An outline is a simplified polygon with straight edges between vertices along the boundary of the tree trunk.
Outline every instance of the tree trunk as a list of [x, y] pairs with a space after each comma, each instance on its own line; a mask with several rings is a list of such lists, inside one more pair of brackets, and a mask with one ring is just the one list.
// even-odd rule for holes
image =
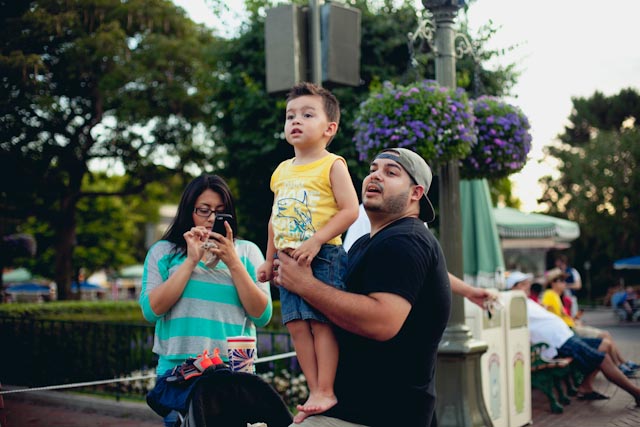
[[58, 299], [62, 300], [75, 299], [71, 291], [71, 284], [73, 276], [73, 263], [72, 261], [73, 253], [76, 243], [76, 211], [77, 197], [66, 195], [62, 201], [56, 228], [55, 255], [55, 281], [57, 285]]

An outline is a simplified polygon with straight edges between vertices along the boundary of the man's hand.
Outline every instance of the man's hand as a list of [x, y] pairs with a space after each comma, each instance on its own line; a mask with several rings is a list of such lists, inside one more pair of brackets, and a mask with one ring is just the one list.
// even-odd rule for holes
[[452, 292], [462, 296], [468, 299], [475, 304], [484, 309], [486, 302], [492, 301], [498, 298], [497, 294], [490, 291], [491, 290], [471, 286], [455, 276], [449, 273], [449, 278]]
[[278, 258], [274, 260], [274, 281], [276, 285], [281, 286], [291, 292], [299, 294], [304, 287], [315, 280], [310, 266], [306, 264], [306, 260], [301, 259], [297, 261], [290, 255], [283, 251], [278, 251]]
[[486, 289], [474, 287], [471, 287], [471, 289], [466, 296], [470, 301], [482, 308], [485, 308], [485, 302], [497, 300], [498, 296], [497, 294], [490, 291]]

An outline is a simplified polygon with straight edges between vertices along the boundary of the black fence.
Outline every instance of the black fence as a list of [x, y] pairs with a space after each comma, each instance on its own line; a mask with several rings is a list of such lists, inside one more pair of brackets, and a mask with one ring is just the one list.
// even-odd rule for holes
[[[150, 325], [45, 320], [19, 319], [0, 316], [0, 382], [18, 386], [39, 387], [105, 380], [129, 376], [134, 372], [140, 373], [152, 371], [157, 364], [157, 359], [152, 352], [154, 333], [154, 327]], [[258, 331], [258, 344], [259, 357], [263, 357], [294, 351], [288, 332]], [[291, 375], [298, 375], [300, 370], [295, 357], [257, 364], [258, 373], [286, 371]]]

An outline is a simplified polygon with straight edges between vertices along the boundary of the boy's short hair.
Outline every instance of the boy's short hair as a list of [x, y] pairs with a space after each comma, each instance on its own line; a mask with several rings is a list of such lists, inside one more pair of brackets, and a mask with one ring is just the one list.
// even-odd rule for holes
[[340, 116], [340, 107], [337, 98], [328, 90], [309, 82], [302, 82], [293, 86], [287, 95], [286, 99], [287, 103], [296, 98], [309, 95], [316, 95], [322, 97], [325, 113], [330, 122], [336, 122], [339, 126]]

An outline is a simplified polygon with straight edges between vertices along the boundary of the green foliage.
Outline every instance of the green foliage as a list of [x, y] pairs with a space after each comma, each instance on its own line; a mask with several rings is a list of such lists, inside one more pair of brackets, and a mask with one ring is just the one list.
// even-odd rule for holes
[[[256, 13], [273, 2], [248, 1], [252, 11], [239, 36], [223, 42], [218, 52], [220, 60], [216, 65], [218, 82], [215, 90], [219, 100], [226, 100], [216, 104], [219, 119], [216, 124], [216, 141], [223, 141], [226, 150], [223, 175], [231, 181], [237, 199], [240, 233], [264, 248], [267, 240], [266, 227], [273, 199], [269, 184], [271, 174], [279, 163], [293, 155], [293, 151], [283, 137], [284, 94], [268, 94], [265, 87], [264, 28], [264, 13]], [[370, 91], [380, 88], [384, 81], [401, 84], [434, 77], [433, 58], [414, 67], [410, 67], [410, 56], [407, 47], [407, 33], [417, 27], [418, 12], [411, 2], [379, 2], [356, 0], [348, 4], [361, 10], [361, 85], [357, 87], [339, 87], [327, 85], [340, 101], [342, 116], [337, 136], [330, 146], [331, 151], [343, 156], [347, 161], [352, 178], [357, 190], [368, 170], [368, 163], [359, 160], [353, 140], [355, 132], [353, 125], [360, 103], [366, 99]], [[457, 73], [472, 76], [479, 75], [482, 82], [483, 93], [494, 95], [507, 94], [517, 76], [513, 67], [500, 68], [494, 71], [473, 62], [459, 61]], [[482, 46], [494, 32], [488, 25], [477, 44], [481, 61], [500, 55], [500, 51], [483, 51]], [[467, 77], [470, 85], [475, 81]]]
[[507, 176], [499, 179], [489, 179], [489, 185], [490, 193], [493, 206], [497, 206], [500, 203], [507, 207], [511, 207], [517, 209], [521, 208], [521, 200], [513, 196], [513, 184]]
[[[79, 203], [87, 196], [104, 197], [140, 193], [148, 183], [158, 181], [172, 174], [204, 167], [216, 161], [220, 149], [211, 141], [212, 67], [216, 59], [216, 41], [205, 27], [196, 25], [169, 1], [157, 0], [59, 2], [48, 0], [25, 1], [7, 1], [0, 22], [0, 123], [0, 143], [3, 153], [0, 163], [4, 176], [17, 178], [12, 180], [3, 179], [0, 189], [0, 203], [6, 222], [21, 222], [32, 216], [35, 223], [47, 224], [55, 268], [54, 275], [62, 298], [67, 298], [74, 267], [72, 260], [75, 246], [85, 237], [78, 238], [78, 225], [92, 220], [79, 220], [77, 213]], [[122, 167], [126, 174], [119, 187], [97, 194], [87, 194], [85, 179], [96, 173], [91, 164], [95, 159], [104, 168]], [[99, 206], [87, 200], [85, 213], [100, 208], [113, 212], [114, 206]], [[81, 260], [96, 255], [88, 250], [77, 255]], [[122, 241], [111, 249], [122, 247]], [[172, 164], [173, 170], [167, 169], [166, 164]]]
[[7, 304], [0, 304], [0, 316], [24, 319], [24, 318], [39, 319], [72, 320], [77, 321], [112, 322], [124, 322], [143, 323], [147, 324], [142, 315], [140, 307], [137, 301], [56, 301], [43, 304], [24, 304], [17, 303]]
[[[15, 233], [21, 224], [38, 235], [39, 254], [31, 266], [57, 281], [62, 299], [68, 295], [68, 286], [79, 267], [113, 266], [144, 255], [140, 220], [155, 207], [149, 199], [132, 199], [126, 195], [151, 193], [149, 182], [163, 183], [164, 201], [173, 202], [194, 173], [205, 171], [226, 177], [237, 199], [240, 235], [265, 247], [266, 225], [272, 202], [269, 179], [276, 165], [294, 153], [283, 138], [284, 95], [265, 93], [264, 24], [265, 9], [277, 2], [270, 0], [245, 0], [248, 18], [233, 39], [216, 40], [209, 30], [185, 18], [183, 11], [165, 0], [90, 0], [76, 3], [47, 0], [21, 1], [6, 1], [0, 21], [0, 145], [3, 152], [0, 168], [8, 179], [0, 180], [0, 234]], [[411, 67], [406, 34], [417, 27], [418, 10], [409, 2], [354, 0], [348, 3], [362, 10], [361, 85], [357, 87], [330, 87], [342, 104], [342, 125], [330, 149], [346, 158], [357, 189], [369, 166], [357, 160], [352, 123], [360, 103], [384, 81], [403, 83], [434, 77], [433, 58], [425, 45], [419, 64]], [[473, 38], [479, 60], [458, 60], [458, 84], [470, 93], [506, 95], [517, 77], [514, 67], [488, 69], [484, 64], [502, 52], [482, 49], [495, 31], [490, 24]], [[123, 170], [126, 176], [105, 191], [91, 187], [102, 179], [98, 170]], [[209, 0], [212, 10], [220, 15], [228, 11], [228, 2]], [[459, 28], [468, 33], [463, 21]], [[101, 230], [108, 223], [107, 233]]]
[[[8, 317], [20, 319], [48, 319], [76, 321], [99, 322], [141, 323], [147, 325], [148, 323], [144, 318], [137, 300], [128, 300], [124, 301], [56, 301], [43, 303], [22, 303], [0, 304], [0, 317]], [[273, 303], [273, 317], [269, 324], [261, 329], [266, 331], [277, 332], [284, 330], [280, 316], [280, 301], [276, 299]]]
[[593, 137], [594, 130], [612, 131], [619, 132], [626, 121], [632, 117], [635, 121], [634, 126], [638, 126], [640, 118], [640, 93], [635, 89], [627, 88], [612, 96], [608, 97], [597, 90], [591, 97], [586, 98], [578, 97], [572, 98], [573, 109], [569, 117], [570, 124], [566, 126], [564, 132], [560, 137], [563, 142], [573, 146], [579, 146], [589, 142]]
[[[103, 174], [95, 174], [90, 182], [86, 177], [83, 190], [87, 196], [79, 200], [77, 207], [78, 211], [77, 236], [76, 246], [73, 254], [74, 278], [78, 275], [81, 266], [84, 270], [85, 276], [89, 276], [94, 272], [102, 269], [112, 273], [124, 266], [141, 262], [146, 255], [145, 238], [146, 224], [157, 222], [159, 215], [159, 206], [163, 203], [167, 203], [167, 187], [157, 183], [150, 183], [142, 195], [102, 197], [90, 197], [89, 194], [101, 194], [116, 191], [122, 185], [123, 177], [109, 177]], [[31, 217], [19, 227], [23, 231], [34, 235], [39, 243], [38, 254], [36, 258], [23, 258], [19, 264], [39, 275], [52, 279], [55, 268], [55, 255], [54, 232], [48, 223], [39, 221], [36, 217]]]
[[[574, 264], [579, 268], [587, 260], [591, 262], [595, 296], [605, 294], [607, 288], [615, 283], [615, 275], [612, 269], [613, 260], [640, 254], [640, 177], [637, 172], [640, 162], [640, 97], [635, 89], [627, 89], [614, 96], [604, 98], [598, 91], [590, 99], [574, 98], [574, 111], [570, 118], [571, 123], [561, 138], [563, 144], [547, 147], [547, 153], [558, 160], [560, 175], [556, 178], [547, 176], [542, 179], [545, 190], [540, 201], [547, 205], [549, 213], [576, 221], [581, 225], [581, 236], [573, 245], [575, 253]], [[612, 111], [608, 112], [603, 106], [608, 106]]]

